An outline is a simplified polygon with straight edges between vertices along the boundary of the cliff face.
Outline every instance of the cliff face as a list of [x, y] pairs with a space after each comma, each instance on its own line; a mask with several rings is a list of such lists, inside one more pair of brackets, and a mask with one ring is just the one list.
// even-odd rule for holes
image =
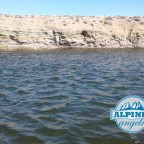
[[98, 17], [68, 16], [20, 16], [16, 15], [12, 16], [8, 15], [0, 15], [0, 47], [5, 48], [12, 49], [20, 47], [35, 48], [33, 49], [42, 48], [50, 48], [69, 47], [73, 48], [77, 47], [84, 48], [133, 48], [137, 47], [144, 48], [144, 17], [125, 17], [121, 16], [109, 17]]

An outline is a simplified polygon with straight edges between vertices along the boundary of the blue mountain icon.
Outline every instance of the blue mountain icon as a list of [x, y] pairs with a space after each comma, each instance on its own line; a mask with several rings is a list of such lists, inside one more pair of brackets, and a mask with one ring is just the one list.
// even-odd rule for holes
[[144, 109], [141, 103], [138, 101], [139, 102], [134, 102], [131, 106], [129, 102], [128, 102], [121, 106], [120, 110], [144, 110]]

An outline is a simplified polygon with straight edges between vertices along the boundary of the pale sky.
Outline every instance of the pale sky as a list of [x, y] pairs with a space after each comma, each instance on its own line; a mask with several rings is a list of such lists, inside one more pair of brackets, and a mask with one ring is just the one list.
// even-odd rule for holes
[[144, 15], [144, 0], [22, 0], [24, 1], [16, 0], [1, 0], [0, 3], [0, 13], [11, 14], [28, 14], [47, 15], [97, 15], [127, 15], [131, 16], [136, 15]]

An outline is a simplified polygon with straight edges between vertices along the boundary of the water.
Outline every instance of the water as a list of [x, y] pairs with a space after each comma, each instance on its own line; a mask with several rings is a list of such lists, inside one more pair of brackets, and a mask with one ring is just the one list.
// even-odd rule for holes
[[108, 49], [86, 50], [70, 50], [60, 50], [40, 52], [0, 52], [0, 144], [115, 144], [144, 144], [144, 132], [136, 134], [131, 134], [125, 133], [119, 129], [114, 121], [110, 121], [109, 114], [110, 108], [115, 107], [115, 105], [122, 97], [129, 95], [137, 95], [144, 98], [144, 49]]

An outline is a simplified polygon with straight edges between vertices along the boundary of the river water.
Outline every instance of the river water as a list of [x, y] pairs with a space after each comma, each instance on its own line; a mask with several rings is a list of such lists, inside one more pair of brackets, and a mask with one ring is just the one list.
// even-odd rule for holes
[[71, 49], [67, 50], [44, 51], [39, 51], [35, 52], [29, 51], [0, 52], [0, 144], [144, 144], [144, 132], [136, 134], [129, 134], [124, 132], [119, 129], [114, 121], [110, 121], [110, 108], [114, 108], [117, 102], [122, 98], [129, 95], [137, 95], [144, 98], [144, 49], [115, 49], [77, 50]]

